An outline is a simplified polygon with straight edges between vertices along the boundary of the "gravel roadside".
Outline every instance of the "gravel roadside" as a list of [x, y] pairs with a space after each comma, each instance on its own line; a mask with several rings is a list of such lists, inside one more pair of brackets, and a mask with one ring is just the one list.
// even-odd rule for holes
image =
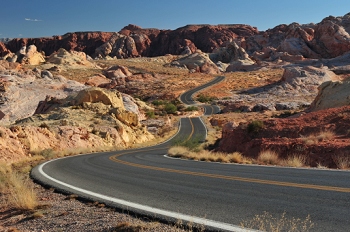
[[31, 212], [23, 213], [7, 207], [5, 202], [0, 202], [0, 231], [9, 232], [24, 231], [38, 232], [55, 231], [102, 231], [106, 232], [117, 231], [172, 231], [189, 231], [184, 229], [182, 225], [177, 225], [173, 226], [165, 224], [146, 218], [137, 218], [127, 213], [121, 213], [112, 208], [108, 208], [101, 204], [91, 202], [87, 203], [76, 200], [74, 196], [68, 196], [55, 192], [51, 189], [46, 189], [35, 183], [35, 188], [42, 209]]

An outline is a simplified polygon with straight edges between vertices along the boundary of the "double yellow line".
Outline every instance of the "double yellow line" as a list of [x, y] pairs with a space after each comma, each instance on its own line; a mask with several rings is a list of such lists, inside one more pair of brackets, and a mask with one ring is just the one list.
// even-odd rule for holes
[[[133, 153], [135, 151], [130, 151], [108, 157], [110, 160], [121, 164], [139, 168], [158, 171], [164, 172], [181, 174], [186, 175], [196, 176], [234, 181], [262, 184], [279, 186], [300, 188], [307, 189], [330, 191], [350, 193], [350, 188], [340, 187], [327, 186], [308, 184], [304, 184], [289, 182], [276, 181], [251, 178], [247, 178], [234, 176], [228, 176], [216, 174], [212, 174], [182, 170], [164, 168], [153, 166], [144, 165], [125, 161], [118, 159], [118, 157], [127, 154]], [[186, 141], [191, 138], [194, 132], [194, 126], [192, 120], [189, 118], [192, 127], [192, 131]], [[144, 149], [137, 152], [142, 152], [158, 150], [165, 149], [163, 148], [155, 148], [151, 149]]]
[[[350, 188], [337, 187], [317, 185], [307, 184], [303, 184], [288, 182], [274, 181], [270, 180], [266, 180], [251, 178], [246, 178], [234, 176], [227, 176], [216, 174], [212, 174], [182, 170], [164, 168], [153, 166], [144, 165], [120, 160], [118, 157], [127, 153], [116, 155], [110, 157], [110, 160], [121, 164], [139, 168], [158, 171], [188, 175], [195, 176], [205, 177], [219, 179], [244, 182], [263, 184], [288, 187], [293, 187], [307, 189], [330, 191], [350, 193]], [[145, 150], [143, 151], [159, 150], [157, 149], [151, 149], [149, 150]]]

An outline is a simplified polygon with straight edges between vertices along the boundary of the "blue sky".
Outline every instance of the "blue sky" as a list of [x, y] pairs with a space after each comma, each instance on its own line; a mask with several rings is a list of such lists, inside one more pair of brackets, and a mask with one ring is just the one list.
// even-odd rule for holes
[[144, 28], [175, 29], [190, 24], [246, 24], [257, 27], [261, 31], [274, 27], [280, 24], [288, 24], [295, 22], [303, 24], [312, 22], [317, 23], [327, 16], [342, 16], [350, 12], [350, 0], [296, 0], [290, 1], [282, 0], [181, 0], [106, 0], [5, 0], [1, 2], [0, 17], [0, 37], [4, 38], [31, 37], [42, 37], [56, 35], [62, 35], [68, 32], [85, 31], [118, 31], [128, 24], [135, 24]]

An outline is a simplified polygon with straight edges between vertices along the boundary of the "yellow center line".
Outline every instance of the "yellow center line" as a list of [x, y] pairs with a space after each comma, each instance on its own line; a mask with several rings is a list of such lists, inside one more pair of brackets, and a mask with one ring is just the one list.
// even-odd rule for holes
[[[350, 193], [350, 188], [340, 187], [327, 186], [308, 184], [304, 184], [289, 182], [285, 182], [269, 180], [258, 179], [252, 178], [248, 178], [233, 176], [228, 176], [216, 174], [212, 174], [182, 170], [164, 168], [153, 166], [144, 165], [120, 160], [117, 156], [125, 155], [123, 154], [115, 155], [110, 157], [110, 161], [111, 160], [115, 162], [134, 167], [146, 169], [159, 171], [171, 173], [175, 173], [187, 175], [196, 176], [206, 177], [220, 179], [236, 181], [254, 183], [272, 185], [279, 186], [292, 187], [308, 189], [331, 191]], [[158, 149], [151, 149], [149, 150], [145, 150], [143, 151], [160, 150]]]
[[[108, 157], [109, 159], [115, 162], [134, 167], [146, 169], [159, 171], [171, 173], [175, 173], [194, 176], [198, 176], [205, 177], [243, 182], [263, 184], [279, 186], [292, 187], [307, 189], [311, 189], [328, 191], [332, 191], [350, 193], [350, 188], [341, 187], [327, 186], [308, 184], [304, 184], [289, 182], [276, 181], [251, 178], [247, 178], [234, 176], [228, 176], [216, 174], [212, 174], [182, 170], [164, 168], [153, 166], [144, 165], [120, 160], [118, 157], [127, 154], [135, 152], [136, 151], [130, 151]], [[194, 126], [190, 117], [189, 120], [192, 128], [191, 133], [185, 141], [188, 141], [193, 136], [194, 130]], [[165, 148], [154, 148], [150, 149], [139, 150], [144, 152], [146, 151], [160, 150]], [[210, 105], [210, 106], [214, 113], [214, 108]]]

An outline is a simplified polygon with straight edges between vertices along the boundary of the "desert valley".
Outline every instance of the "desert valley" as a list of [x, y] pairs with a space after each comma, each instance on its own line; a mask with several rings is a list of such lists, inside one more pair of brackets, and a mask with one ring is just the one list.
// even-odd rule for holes
[[[196, 141], [190, 143], [180, 142], [170, 147], [169, 155], [185, 159], [233, 163], [244, 165], [269, 165], [309, 169], [350, 170], [350, 13], [339, 17], [328, 16], [318, 23], [279, 25], [263, 32], [254, 27], [240, 24], [224, 25], [188, 25], [175, 30], [145, 29], [131, 24], [116, 32], [75, 32], [44, 38], [18, 38], [0, 43], [0, 181], [0, 231], [64, 231], [68, 230], [93, 231], [189, 231], [189, 226], [170, 225], [145, 221], [105, 208], [103, 204], [74, 201], [77, 196], [64, 196], [24, 178], [35, 192], [37, 204], [31, 207], [22, 206], [14, 207], [9, 203], [15, 184], [6, 179], [12, 173], [28, 177], [32, 167], [50, 159], [80, 154], [138, 148], [162, 143], [176, 134], [181, 118], [201, 117], [207, 128], [207, 137], [203, 144]], [[225, 76], [224, 80], [192, 95], [197, 105], [189, 106], [179, 100], [182, 93], [206, 83], [219, 76]], [[219, 113], [205, 116], [202, 107], [205, 104], [221, 108]]]

